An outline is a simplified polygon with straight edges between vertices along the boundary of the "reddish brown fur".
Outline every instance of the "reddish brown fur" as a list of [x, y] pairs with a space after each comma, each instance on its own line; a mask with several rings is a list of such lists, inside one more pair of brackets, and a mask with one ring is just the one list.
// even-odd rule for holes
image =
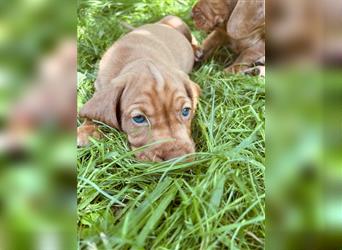
[[[139, 159], [157, 161], [172, 159], [196, 151], [191, 136], [191, 121], [194, 115], [200, 90], [198, 86], [190, 80], [187, 74], [191, 71], [194, 61], [194, 56], [189, 38], [189, 29], [179, 18], [168, 16], [158, 23], [145, 25], [133, 31], [120, 39], [106, 52], [101, 61], [98, 76], [95, 84], [96, 88], [95, 94], [83, 107], [80, 111], [80, 116], [101, 121], [111, 126], [122, 130], [128, 135], [128, 139], [133, 149], [149, 144], [155, 144], [136, 154]], [[148, 119], [148, 123], [138, 124], [131, 119], [138, 115], [143, 115]], [[191, 108], [191, 115], [186, 118], [181, 115], [181, 110], [185, 107]], [[85, 138], [83, 133], [94, 133], [94, 129], [86, 130], [79, 129], [79, 137]], [[84, 140], [83, 145], [88, 144]]]
[[198, 60], [207, 59], [215, 49], [223, 45], [228, 45], [230, 49], [238, 55], [237, 60], [229, 67], [225, 70], [233, 73], [238, 72], [242, 72], [246, 70], [259, 59], [265, 55], [265, 17], [264, 10], [265, 0], [252, 0], [248, 1], [240, 0], [201, 0], [193, 7], [192, 14], [195, 24], [198, 28], [210, 33], [203, 43], [201, 51], [197, 52]]

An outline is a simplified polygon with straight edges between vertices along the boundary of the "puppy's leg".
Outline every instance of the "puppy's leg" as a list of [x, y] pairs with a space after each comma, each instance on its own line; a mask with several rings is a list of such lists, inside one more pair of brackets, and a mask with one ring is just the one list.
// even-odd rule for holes
[[101, 135], [96, 125], [91, 120], [87, 119], [86, 119], [84, 123], [79, 127], [77, 129], [77, 146], [79, 147], [83, 147], [89, 145], [89, 137], [95, 138], [96, 139], [100, 139], [101, 137]]
[[227, 67], [224, 72], [235, 73], [243, 73], [248, 70], [251, 66], [261, 58], [265, 57], [265, 44], [263, 40], [261, 40], [253, 46], [246, 49], [242, 51], [238, 57], [231, 66]]
[[191, 33], [191, 39], [192, 37], [191, 41], [191, 45], [195, 56], [195, 61], [196, 59], [196, 53], [199, 51], [201, 51], [201, 48], [196, 38]]
[[198, 50], [195, 54], [195, 60], [197, 61], [201, 61], [206, 59], [210, 57], [213, 52], [218, 48], [227, 43], [229, 39], [225, 31], [218, 29], [216, 29], [205, 39], [203, 43], [202, 48]]

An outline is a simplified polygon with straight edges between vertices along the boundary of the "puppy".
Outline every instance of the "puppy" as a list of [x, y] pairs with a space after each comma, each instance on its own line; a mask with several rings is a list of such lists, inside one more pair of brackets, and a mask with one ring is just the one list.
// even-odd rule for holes
[[[318, 1], [314, 0], [304, 0], [300, 1], [292, 0], [283, 1], [273, 0], [268, 0], [266, 3], [267, 12], [266, 19], [268, 24], [267, 41], [266, 49], [271, 61], [272, 65], [275, 63], [293, 63], [297, 61], [311, 61], [318, 61], [317, 52], [322, 42], [318, 39], [322, 33], [320, 15], [324, 15], [321, 11], [323, 12], [324, 8], [320, 8]], [[338, 5], [333, 4], [333, 9], [338, 9]], [[329, 11], [329, 16], [333, 16], [331, 11]], [[325, 40], [327, 36], [327, 33], [325, 33]], [[324, 22], [327, 22], [327, 17]], [[338, 11], [341, 13], [342, 9]]]
[[238, 56], [231, 66], [225, 69], [226, 72], [236, 73], [249, 71], [249, 68], [260, 59], [265, 57], [265, 0], [201, 0], [192, 8], [192, 17], [197, 28], [211, 34], [205, 40], [201, 49], [196, 52], [196, 60], [200, 61], [207, 58], [220, 46], [227, 45]]
[[78, 130], [78, 145], [83, 146], [87, 144], [89, 135], [99, 139], [99, 133], [95, 124], [90, 120], [97, 120], [105, 123], [126, 133], [132, 150], [153, 143], [143, 151], [136, 154], [137, 158], [142, 160], [159, 161], [167, 160], [191, 153], [195, 151], [194, 143], [191, 137], [191, 122], [194, 116], [199, 95], [201, 90], [196, 83], [192, 82], [187, 74], [191, 71], [194, 63], [194, 55], [191, 43], [191, 34], [189, 28], [178, 17], [168, 16], [157, 23], [144, 25], [127, 34], [113, 44], [104, 55], [100, 62], [98, 74], [95, 84], [96, 89], [94, 95], [81, 109], [79, 113], [80, 117], [86, 118], [85, 122]]
[[56, 48], [38, 61], [38, 66], [35, 72], [35, 76], [30, 83], [28, 83], [23, 92], [13, 103], [9, 105], [11, 109], [8, 116], [3, 130], [0, 130], [0, 150], [2, 149], [8, 153], [12, 151], [26, 151], [27, 147], [27, 140], [39, 134], [41, 130], [52, 131], [61, 131], [69, 133], [75, 130], [76, 102], [75, 98], [76, 92], [75, 88], [77, 60], [76, 53], [77, 52], [76, 41], [65, 38], [58, 43]]

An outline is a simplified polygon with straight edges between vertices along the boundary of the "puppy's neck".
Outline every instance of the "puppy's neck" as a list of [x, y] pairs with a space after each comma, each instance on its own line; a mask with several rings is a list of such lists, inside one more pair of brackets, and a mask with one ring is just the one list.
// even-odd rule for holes
[[[141, 74], [141, 73], [150, 71], [150, 68], [154, 66], [155, 67], [156, 67], [154, 62], [151, 59], [147, 58], [142, 58], [138, 59], [135, 59], [135, 60], [131, 62], [126, 64], [121, 71], [120, 74], [133, 73]], [[160, 64], [158, 67], [159, 68]]]

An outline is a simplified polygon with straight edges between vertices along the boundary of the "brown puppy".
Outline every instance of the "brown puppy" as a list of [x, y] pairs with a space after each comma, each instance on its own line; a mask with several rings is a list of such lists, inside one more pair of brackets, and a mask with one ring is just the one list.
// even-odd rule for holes
[[83, 106], [79, 113], [81, 117], [88, 119], [78, 130], [78, 146], [87, 145], [89, 136], [99, 137], [96, 126], [89, 120], [98, 120], [123, 131], [128, 135], [129, 142], [133, 149], [149, 144], [154, 144], [136, 155], [139, 159], [157, 161], [172, 159], [195, 151], [194, 145], [191, 135], [191, 121], [194, 115], [200, 91], [199, 86], [190, 80], [187, 74], [191, 71], [194, 63], [194, 55], [191, 44], [191, 34], [189, 29], [179, 18], [168, 16], [157, 23], [145, 25], [130, 32], [114, 43], [104, 55], [101, 60], [97, 79], [95, 84], [96, 90], [93, 97]]
[[238, 56], [232, 65], [224, 70], [231, 73], [242, 72], [246, 72], [255, 63], [261, 58], [265, 57], [265, 0], [201, 0], [192, 8], [192, 16], [195, 23], [196, 27], [210, 33], [203, 43], [202, 50], [197, 51], [195, 59], [199, 61], [207, 58], [219, 47], [223, 45], [228, 45], [230, 49], [238, 55]]

